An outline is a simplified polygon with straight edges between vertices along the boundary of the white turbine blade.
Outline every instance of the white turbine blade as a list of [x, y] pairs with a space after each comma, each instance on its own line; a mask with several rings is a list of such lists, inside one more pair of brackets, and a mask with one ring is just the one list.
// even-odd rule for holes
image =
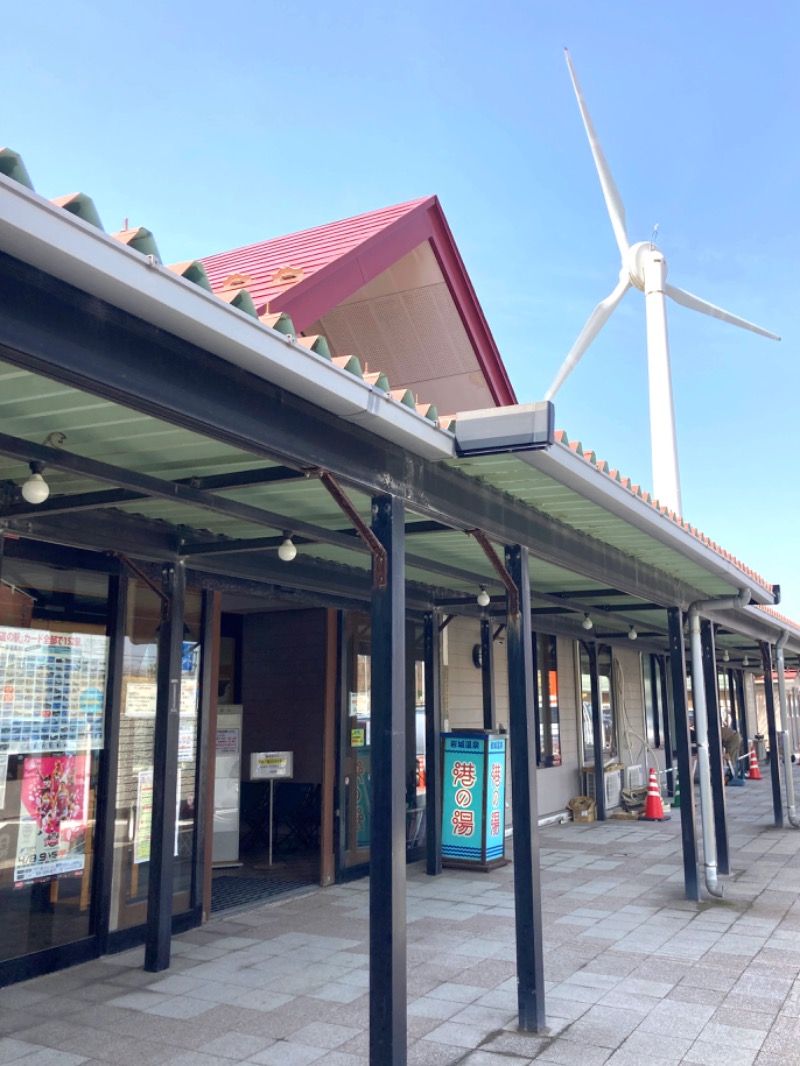
[[580, 360], [631, 285], [629, 278], [621, 279], [611, 294], [596, 306], [557, 374], [552, 385], [545, 395], [545, 400], [552, 400], [561, 386]]
[[780, 340], [780, 337], [740, 317], [734, 315], [688, 292], [669, 284], [665, 284], [665, 293], [678, 304], [748, 330], [771, 339]]
[[629, 243], [626, 230], [625, 209], [605, 157], [580, 89], [568, 50], [565, 47], [565, 56], [599, 178], [610, 219], [620, 252], [623, 258], [629, 247]]

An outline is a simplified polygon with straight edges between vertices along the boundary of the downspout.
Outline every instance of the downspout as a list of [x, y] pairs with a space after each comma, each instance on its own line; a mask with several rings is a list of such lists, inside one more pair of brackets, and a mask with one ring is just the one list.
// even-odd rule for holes
[[692, 694], [694, 709], [694, 725], [696, 737], [700, 794], [700, 807], [706, 888], [713, 897], [722, 898], [723, 890], [717, 879], [717, 858], [708, 745], [708, 723], [700, 628], [700, 611], [711, 608], [726, 609], [746, 606], [750, 600], [750, 590], [741, 589], [738, 596], [696, 601], [690, 605], [688, 613], [692, 669]]
[[784, 769], [787, 811], [788, 820], [793, 827], [800, 828], [800, 822], [797, 818], [796, 814], [790, 733], [787, 727], [788, 721], [787, 700], [786, 695], [784, 654], [783, 649], [789, 637], [789, 632], [784, 629], [776, 643], [776, 655], [779, 701], [783, 739]]

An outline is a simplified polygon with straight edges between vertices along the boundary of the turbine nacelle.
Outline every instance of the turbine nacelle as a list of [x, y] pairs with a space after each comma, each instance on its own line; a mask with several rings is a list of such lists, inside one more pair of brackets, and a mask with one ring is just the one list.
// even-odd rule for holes
[[[645, 292], [652, 283], [652, 267], [656, 265], [659, 269], [661, 280], [665, 280], [667, 271], [666, 259], [663, 252], [653, 242], [637, 242], [629, 247], [623, 257], [620, 277], [627, 276], [631, 285], [640, 291]], [[649, 284], [645, 281], [648, 274], [650, 278]]]

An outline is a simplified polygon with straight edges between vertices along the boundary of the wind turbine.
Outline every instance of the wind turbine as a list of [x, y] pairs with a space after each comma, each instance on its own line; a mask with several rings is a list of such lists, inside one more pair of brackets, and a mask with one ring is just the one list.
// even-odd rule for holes
[[665, 296], [684, 306], [775, 340], [779, 337], [694, 295], [666, 282], [667, 266], [663, 252], [651, 240], [630, 245], [627, 237], [624, 206], [609, 168], [582, 95], [569, 54], [565, 48], [565, 56], [622, 261], [618, 283], [609, 296], [597, 304], [556, 376], [545, 398], [551, 400], [587, 350], [627, 291], [633, 286], [645, 294], [653, 483], [654, 493], [659, 502], [678, 514], [682, 514], [671, 379]]

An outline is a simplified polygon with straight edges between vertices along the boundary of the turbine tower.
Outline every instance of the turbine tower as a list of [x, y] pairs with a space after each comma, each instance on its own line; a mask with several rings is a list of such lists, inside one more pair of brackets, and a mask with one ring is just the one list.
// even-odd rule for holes
[[565, 49], [566, 60], [622, 261], [618, 283], [609, 296], [597, 304], [556, 376], [545, 398], [551, 400], [585, 353], [629, 288], [634, 287], [645, 294], [653, 483], [654, 493], [660, 504], [682, 515], [669, 352], [665, 296], [686, 307], [775, 340], [779, 337], [694, 295], [667, 282], [667, 264], [663, 252], [651, 241], [629, 244], [626, 230], [624, 206], [609, 168], [582, 95], [568, 51]]

